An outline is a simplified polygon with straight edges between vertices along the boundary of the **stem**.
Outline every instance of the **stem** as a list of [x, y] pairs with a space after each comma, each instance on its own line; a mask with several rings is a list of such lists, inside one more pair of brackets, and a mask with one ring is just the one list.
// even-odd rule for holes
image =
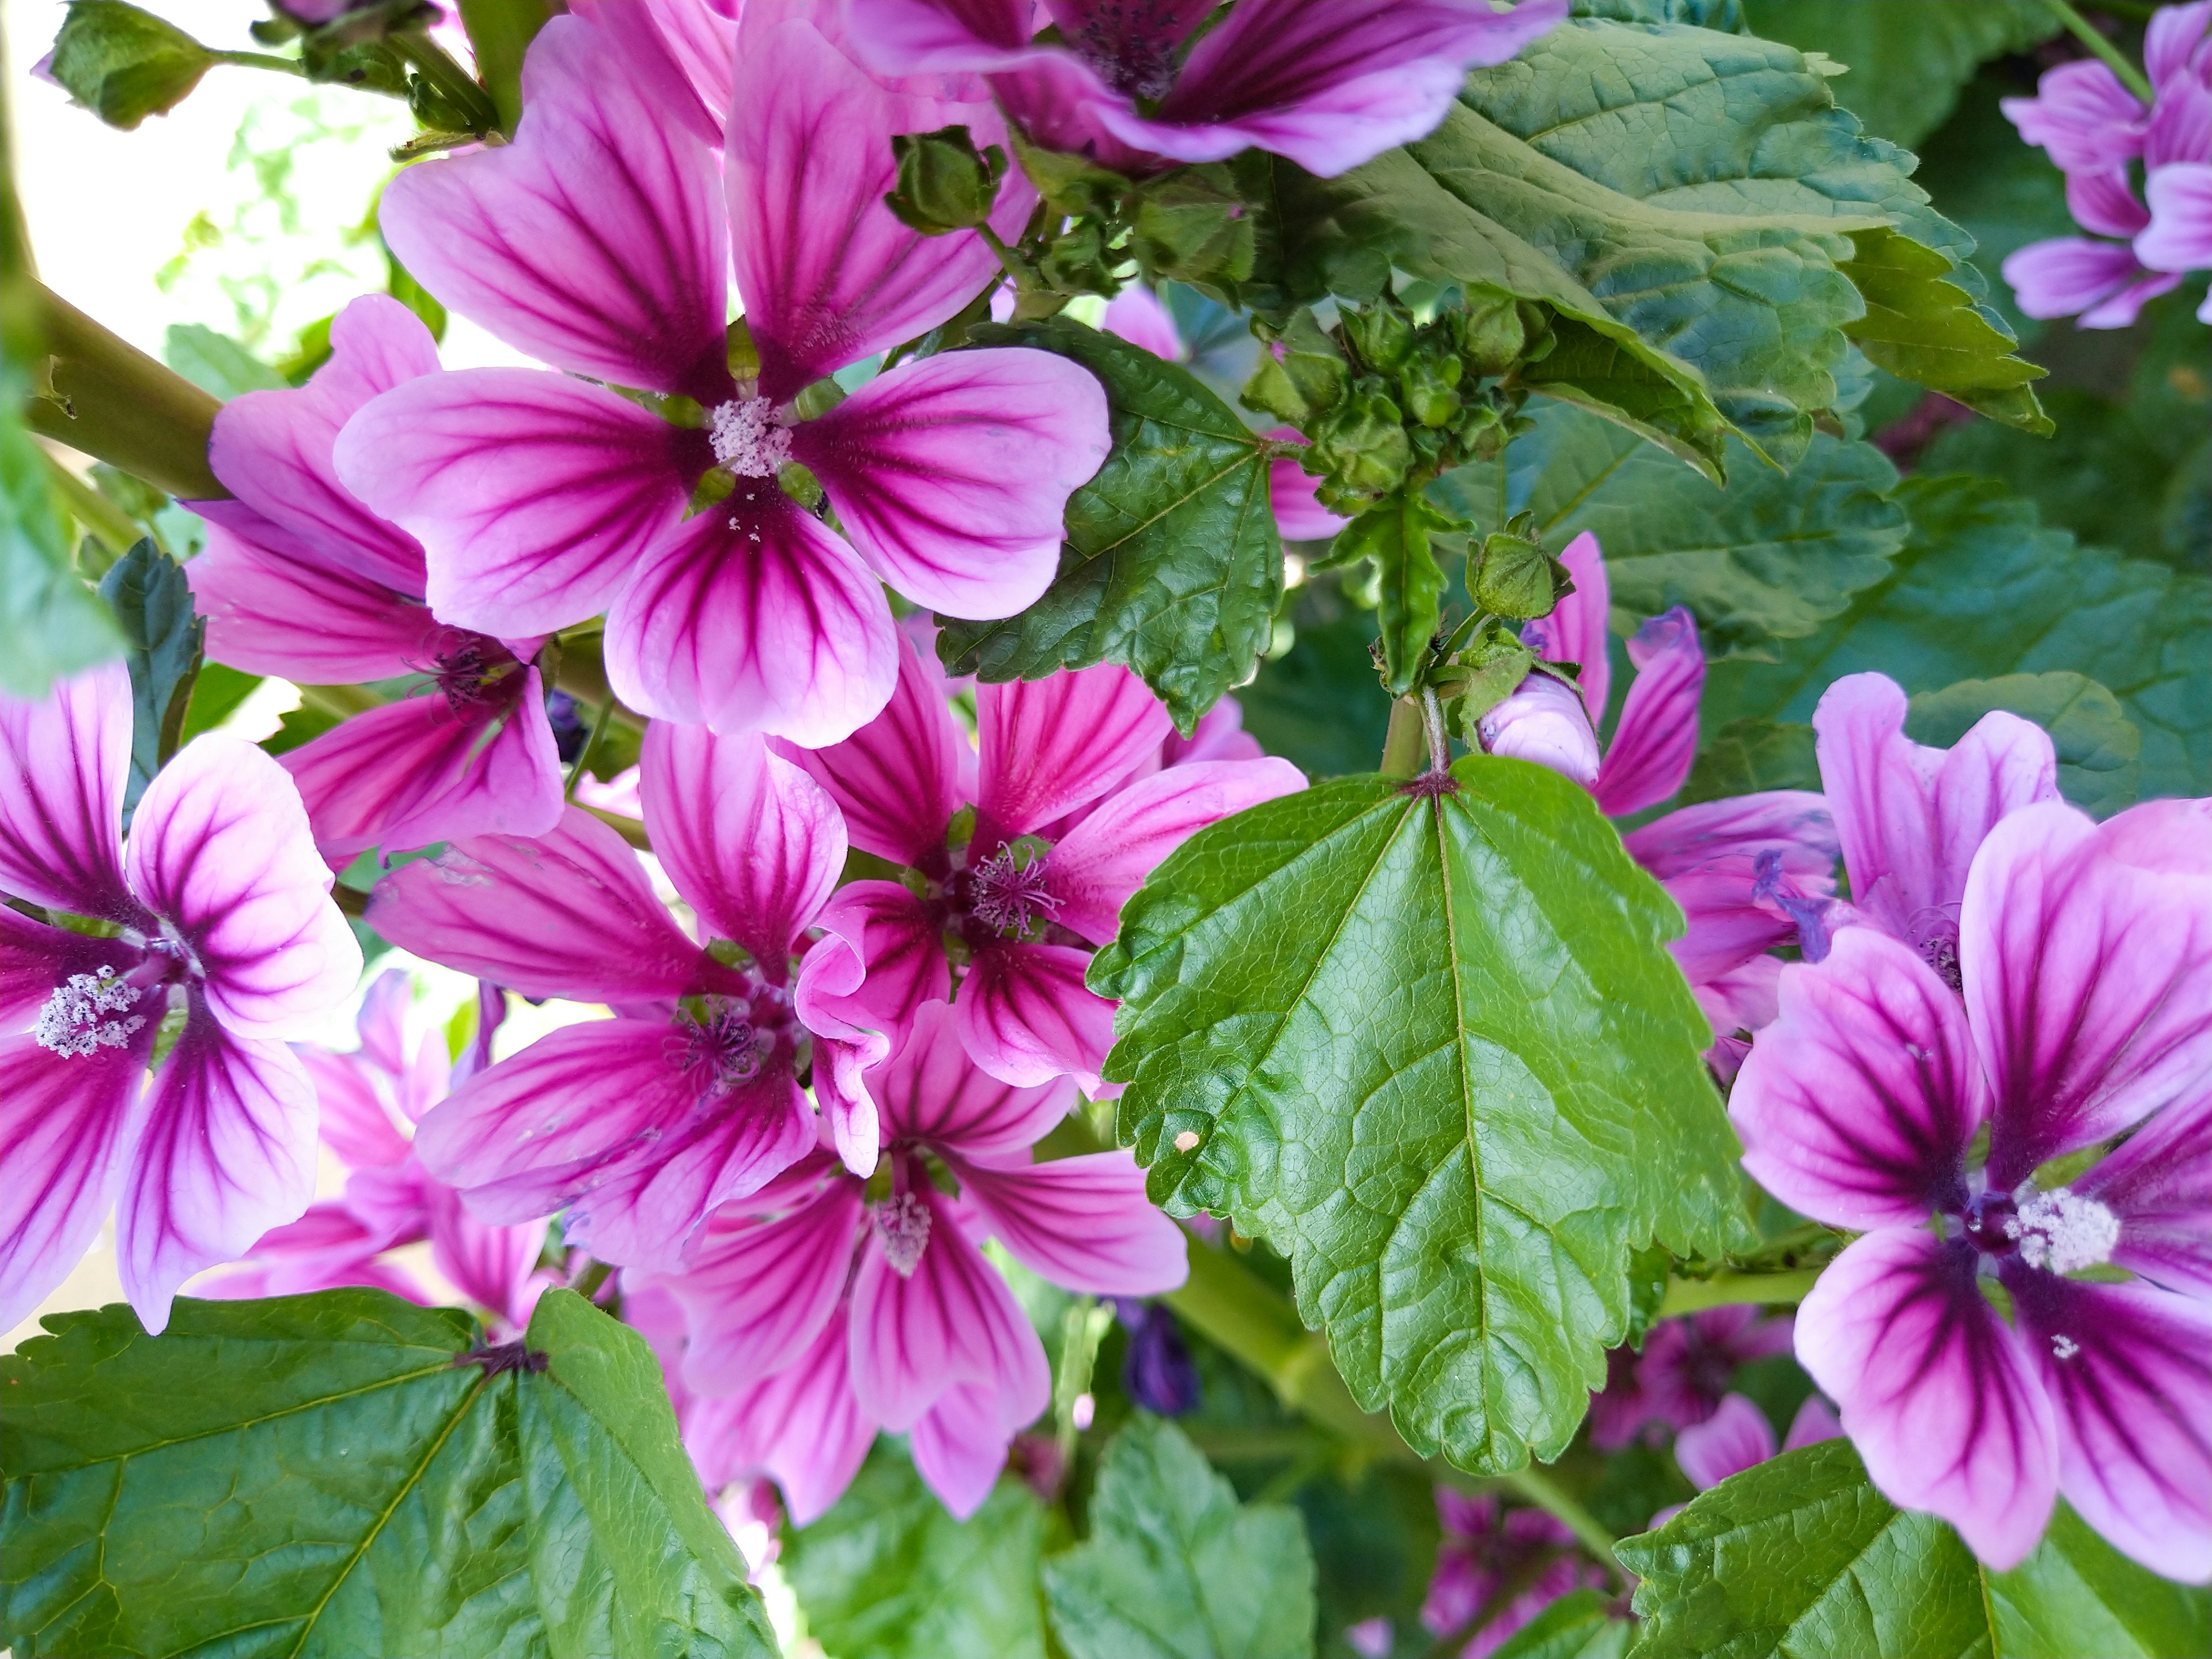
[[2049, 6], [2066, 28], [2111, 68], [2120, 81], [2147, 107], [2154, 101], [2154, 92], [2144, 74], [2066, 0], [2046, 0]]
[[342, 720], [384, 706], [382, 700], [365, 686], [299, 684], [295, 687], [300, 692], [303, 705], [319, 709]]
[[641, 820], [588, 805], [582, 805], [581, 809], [612, 828], [631, 846], [643, 851], [651, 851], [651, 845], [646, 827]]
[[52, 386], [61, 402], [34, 397], [27, 404], [27, 422], [41, 434], [113, 465], [186, 501], [228, 498], [230, 493], [211, 472], [206, 451], [219, 401], [125, 342], [40, 284], [33, 286], [46, 351], [52, 355]]
[[1674, 1279], [1668, 1285], [1658, 1312], [1662, 1318], [1716, 1307], [1741, 1304], [1796, 1305], [1819, 1279], [1821, 1269], [1812, 1268], [1765, 1273], [1722, 1272], [1705, 1279]]
[[52, 483], [72, 516], [114, 560], [122, 557], [143, 534], [136, 523], [117, 506], [48, 454], [45, 455]]
[[1022, 288], [1025, 273], [1023, 266], [1009, 247], [986, 221], [975, 227], [975, 233], [991, 249], [1007, 274], [1014, 279], [1018, 291]]
[[1449, 744], [1439, 702], [1433, 690], [1424, 686], [1421, 694], [1426, 740], [1431, 773], [1449, 772]]
[[580, 781], [602, 737], [611, 716], [613, 702], [610, 699], [601, 702], [591, 732], [568, 776], [564, 788], [564, 799], [573, 799]]
[[209, 55], [216, 62], [232, 65], [264, 70], [304, 77], [304, 67], [295, 60], [258, 52], [210, 49]]
[[487, 93], [461, 65], [424, 33], [412, 30], [396, 32], [388, 37], [388, 42], [397, 53], [470, 119], [471, 131], [482, 134], [501, 130], [500, 112]]
[[1426, 738], [1425, 715], [1419, 702], [1412, 697], [1401, 697], [1393, 703], [1382, 757], [1378, 770], [1385, 777], [1410, 780], [1419, 771]]
[[568, 1287], [587, 1300], [593, 1299], [612, 1273], [612, 1263], [586, 1257], [583, 1266], [570, 1279]]
[[1614, 1540], [1588, 1510], [1547, 1475], [1532, 1467], [1502, 1476], [1502, 1483], [1533, 1504], [1546, 1510], [1567, 1527], [1583, 1547], [1616, 1576], [1622, 1571], [1613, 1551]]

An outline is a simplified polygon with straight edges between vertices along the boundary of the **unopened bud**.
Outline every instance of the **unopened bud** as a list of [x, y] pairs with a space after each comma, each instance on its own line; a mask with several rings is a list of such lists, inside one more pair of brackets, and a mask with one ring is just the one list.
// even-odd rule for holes
[[1315, 434], [1314, 452], [1332, 482], [1353, 493], [1379, 495], [1395, 489], [1403, 480], [1413, 459], [1412, 446], [1403, 428], [1403, 415], [1396, 404], [1382, 392], [1364, 386]]
[[1497, 616], [1524, 620], [1550, 615], [1560, 596], [1572, 585], [1565, 567], [1533, 539], [1506, 530], [1488, 535], [1482, 543], [1474, 597], [1484, 609]]
[[1256, 252], [1254, 219], [1246, 204], [1227, 186], [1225, 169], [1183, 168], [1145, 188], [1136, 203], [1131, 222], [1130, 251], [1150, 276], [1188, 283], [1240, 283], [1252, 276]]
[[1247, 406], [1271, 414], [1301, 428], [1310, 428], [1344, 398], [1349, 373], [1335, 342], [1318, 326], [1310, 311], [1299, 310], [1276, 337], [1264, 343], [1257, 368], [1239, 395]]
[[74, 0], [42, 68], [78, 102], [108, 125], [124, 130], [133, 130], [149, 115], [166, 112], [186, 98], [216, 58], [195, 39], [163, 20], [121, 0]]
[[1363, 309], [1346, 307], [1341, 313], [1342, 325], [1347, 337], [1367, 367], [1387, 373], [1402, 366], [1411, 355], [1415, 339], [1413, 324], [1401, 307], [1387, 292], [1370, 306]]
[[975, 228], [988, 222], [1007, 163], [1004, 150], [994, 144], [978, 153], [966, 125], [953, 125], [927, 133], [896, 135], [890, 139], [897, 164], [896, 186], [883, 199], [900, 222], [925, 235], [933, 236]]
[[1438, 356], [1425, 352], [1412, 356], [1399, 370], [1399, 386], [1407, 411], [1425, 427], [1439, 429], [1451, 423], [1461, 410], [1462, 399], [1456, 389], [1463, 375], [1462, 365], [1457, 356]]
[[1506, 374], [1522, 356], [1528, 336], [1517, 306], [1512, 300], [1502, 298], [1489, 301], [1470, 301], [1458, 324], [1462, 354], [1468, 366], [1479, 375], [1493, 376]]

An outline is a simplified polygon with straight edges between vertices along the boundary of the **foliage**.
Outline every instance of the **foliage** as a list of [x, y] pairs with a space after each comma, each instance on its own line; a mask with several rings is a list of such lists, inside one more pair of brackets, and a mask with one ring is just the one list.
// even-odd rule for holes
[[104, 575], [98, 592], [113, 611], [123, 629], [133, 697], [131, 766], [124, 799], [126, 819], [157, 769], [179, 744], [198, 670], [206, 624], [196, 616], [191, 590], [182, 569], [149, 540], [141, 540]]

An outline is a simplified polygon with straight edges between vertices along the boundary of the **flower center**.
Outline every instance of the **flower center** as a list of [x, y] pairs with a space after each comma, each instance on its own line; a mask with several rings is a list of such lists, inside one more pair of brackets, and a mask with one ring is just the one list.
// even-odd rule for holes
[[2029, 1266], [2063, 1274], [2108, 1262], [2119, 1239], [2119, 1220], [2112, 1210], [2098, 1200], [2075, 1194], [2064, 1186], [2040, 1193], [2025, 1186], [2014, 1194], [2018, 1211], [2006, 1224], [2007, 1235], [2015, 1241], [2022, 1260]]
[[709, 437], [717, 463], [736, 476], [748, 477], [773, 477], [791, 458], [792, 440], [790, 432], [776, 422], [773, 404], [763, 397], [727, 401], [711, 411]]
[[456, 632], [447, 635], [432, 661], [437, 688], [453, 714], [464, 716], [493, 701], [493, 690], [515, 662], [510, 654], [487, 636]]
[[969, 873], [972, 888], [969, 914], [1002, 936], [1026, 935], [1037, 923], [1052, 919], [1061, 902], [1048, 891], [1047, 883], [1048, 854], [1042, 850], [1024, 853], [1001, 842], [999, 851], [974, 866]]
[[678, 1064], [685, 1073], [699, 1072], [702, 1092], [714, 1097], [726, 1095], [738, 1085], [757, 1075], [775, 1042], [772, 1033], [757, 1030], [746, 1001], [708, 996], [698, 1012], [680, 1008], [674, 1022], [681, 1048]]
[[1157, 14], [1170, 9], [1146, 0], [1107, 0], [1107, 3], [1094, 5], [1070, 42], [1087, 62], [1115, 90], [1134, 99], [1157, 100], [1165, 96], [1175, 82], [1175, 38], [1168, 21]]
[[902, 1279], [912, 1277], [927, 1243], [933, 1218], [928, 1206], [911, 1193], [900, 1193], [870, 1207], [870, 1216], [888, 1264]]
[[142, 1000], [143, 989], [117, 976], [111, 967], [104, 964], [93, 973], [71, 975], [54, 990], [39, 1016], [34, 1037], [42, 1047], [65, 1057], [89, 1056], [102, 1048], [120, 1048], [148, 1023], [143, 1016], [128, 1012]]
[[1954, 992], [1963, 992], [1963, 976], [1960, 961], [1959, 943], [1956, 934], [1937, 934], [1924, 940], [1920, 947], [1923, 957], [1941, 979]]

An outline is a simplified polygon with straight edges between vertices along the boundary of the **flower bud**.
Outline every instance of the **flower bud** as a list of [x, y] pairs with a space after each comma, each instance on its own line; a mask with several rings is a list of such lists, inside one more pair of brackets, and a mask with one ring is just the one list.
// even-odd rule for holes
[[1462, 400], [1456, 389], [1464, 374], [1462, 363], [1456, 356], [1439, 357], [1423, 352], [1410, 358], [1399, 371], [1399, 386], [1406, 410], [1425, 428], [1440, 428], [1449, 425], [1459, 413]]
[[1549, 615], [1572, 582], [1564, 566], [1532, 539], [1510, 530], [1491, 533], [1482, 544], [1474, 595], [1483, 609], [1498, 616], [1524, 620]]
[[1006, 151], [994, 144], [979, 154], [966, 125], [952, 125], [930, 132], [895, 135], [890, 140], [897, 164], [896, 185], [884, 198], [890, 211], [903, 223], [924, 235], [939, 235], [981, 225], [988, 221], [1006, 167]]
[[1380, 495], [1390, 492], [1402, 482], [1412, 462], [1412, 447], [1404, 429], [1402, 412], [1385, 392], [1364, 384], [1315, 435], [1314, 453], [1330, 477], [1344, 489], [1356, 494]]
[[149, 114], [165, 113], [186, 98], [216, 58], [193, 38], [160, 18], [119, 0], [75, 0], [41, 68], [77, 102], [108, 125], [124, 130], [135, 129]]
[[1130, 251], [1149, 275], [1187, 283], [1241, 282], [1252, 276], [1256, 252], [1255, 222], [1244, 201], [1207, 176], [1208, 169], [1186, 167], [1147, 187], [1138, 198], [1131, 222]]
[[1462, 355], [1468, 367], [1479, 375], [1493, 376], [1506, 374], [1522, 354], [1528, 336], [1516, 302], [1503, 297], [1487, 301], [1471, 300], [1466, 310], [1460, 314], [1457, 328]]
[[1601, 754], [1580, 693], [1567, 683], [1540, 670], [1529, 672], [1513, 693], [1480, 720], [1477, 731], [1481, 745], [1490, 754], [1533, 762], [1568, 777], [1586, 788], [1595, 787]]
[[1256, 369], [1239, 395], [1247, 406], [1271, 414], [1294, 425], [1309, 428], [1344, 398], [1349, 373], [1334, 341], [1317, 325], [1310, 311], [1299, 310], [1275, 338], [1266, 342]]
[[1340, 313], [1343, 330], [1367, 367], [1387, 373], [1401, 368], [1411, 356], [1415, 340], [1412, 321], [1387, 292], [1371, 306], [1363, 309], [1345, 306]]

